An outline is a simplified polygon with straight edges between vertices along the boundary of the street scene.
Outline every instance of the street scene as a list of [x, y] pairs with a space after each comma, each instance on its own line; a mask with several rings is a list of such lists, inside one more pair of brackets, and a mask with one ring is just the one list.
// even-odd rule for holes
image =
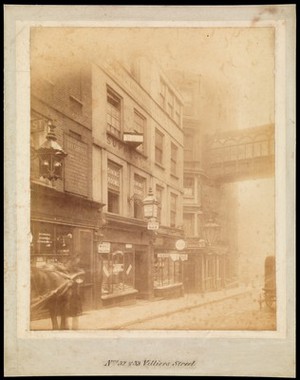
[[30, 232], [30, 330], [230, 330], [255, 331], [276, 330], [275, 179], [274, 28], [267, 28], [88, 28], [32, 27], [30, 38]]

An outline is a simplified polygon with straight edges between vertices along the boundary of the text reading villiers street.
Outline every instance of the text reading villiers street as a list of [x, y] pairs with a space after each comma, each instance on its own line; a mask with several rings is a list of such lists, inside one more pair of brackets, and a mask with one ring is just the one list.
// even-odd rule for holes
[[189, 362], [175, 360], [177, 361], [171, 361], [149, 360], [144, 360], [140, 361], [136, 360], [129, 361], [125, 360], [107, 360], [104, 365], [104, 366], [111, 367], [187, 367], [191, 368], [196, 366], [196, 361], [187, 361]]

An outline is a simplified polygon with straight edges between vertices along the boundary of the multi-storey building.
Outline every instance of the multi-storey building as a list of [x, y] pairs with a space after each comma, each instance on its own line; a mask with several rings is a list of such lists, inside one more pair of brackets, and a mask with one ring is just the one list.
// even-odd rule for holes
[[[144, 58], [140, 58], [126, 68], [115, 60], [96, 63], [92, 65], [93, 141], [93, 197], [95, 201], [105, 204], [104, 210], [106, 223], [103, 229], [103, 244], [99, 252], [97, 281], [99, 289], [99, 300], [104, 305], [122, 301], [136, 296], [150, 298], [157, 295], [182, 293], [182, 256], [175, 248], [176, 241], [183, 236], [182, 222], [183, 154], [182, 102], [179, 94], [155, 64]], [[143, 200], [151, 188], [160, 203], [159, 218], [160, 227], [155, 236], [147, 228], [143, 213]]]
[[[90, 72], [88, 68], [75, 63], [55, 61], [49, 60], [42, 57], [33, 57], [31, 64], [31, 175], [31, 232], [32, 236], [31, 251], [31, 261], [33, 266], [41, 266], [44, 262], [62, 263], [73, 259], [75, 255], [80, 258], [80, 264], [85, 272], [85, 281], [81, 288], [84, 308], [89, 309], [94, 308], [96, 303], [95, 272], [95, 246], [101, 225], [101, 202], [93, 200], [92, 185], [92, 113]], [[47, 138], [49, 120], [55, 128], [55, 132], [57, 142], [67, 153], [63, 166], [62, 180], [52, 181], [40, 177], [39, 168], [39, 161], [36, 151]]]
[[[31, 69], [31, 108], [32, 126], [31, 130], [32, 156], [31, 181], [32, 265], [41, 265], [45, 261], [62, 262], [70, 260], [77, 254], [80, 258], [80, 264], [86, 272], [85, 281], [82, 290], [85, 308], [99, 307], [128, 301], [140, 297], [151, 298], [155, 296], [177, 295], [183, 293], [183, 261], [186, 256], [176, 249], [176, 242], [182, 237], [183, 159], [182, 100], [176, 90], [158, 67], [148, 60], [140, 59], [128, 70], [115, 60], [77, 61], [65, 56], [63, 62], [53, 59], [49, 65], [41, 58], [33, 59]], [[39, 177], [38, 159], [34, 152], [46, 138], [48, 120], [54, 125], [57, 141], [67, 154], [64, 164], [63, 178], [54, 183]], [[148, 230], [143, 211], [143, 201], [151, 189], [159, 202], [159, 229], [155, 232]]]
[[201, 76], [172, 71], [172, 76], [184, 99], [183, 123], [184, 137], [184, 186], [183, 222], [187, 246], [188, 260], [185, 265], [185, 290], [192, 292], [202, 292], [223, 287], [228, 276], [229, 252], [227, 245], [222, 238], [226, 235], [226, 228], [228, 224], [225, 220], [226, 215], [221, 211], [223, 195], [219, 184], [211, 178], [206, 163], [207, 159], [206, 150], [206, 136], [209, 132], [204, 124], [200, 106], [201, 98], [206, 94], [202, 94]]

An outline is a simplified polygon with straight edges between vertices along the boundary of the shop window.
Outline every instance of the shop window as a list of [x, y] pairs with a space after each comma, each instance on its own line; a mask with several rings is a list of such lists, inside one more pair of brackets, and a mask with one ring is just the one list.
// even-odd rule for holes
[[108, 254], [103, 254], [103, 274], [102, 291], [102, 295], [116, 294], [124, 292], [134, 288], [134, 254], [131, 252], [127, 252], [118, 251]]
[[31, 256], [33, 264], [40, 265], [49, 262], [66, 262], [73, 253], [73, 228], [68, 226], [55, 225], [50, 223], [38, 222], [33, 222], [31, 226], [32, 239], [31, 246]]
[[141, 219], [145, 218], [144, 217], [143, 210], [143, 200], [145, 196], [146, 180], [145, 178], [135, 174], [134, 177], [134, 218]]
[[107, 88], [107, 130], [114, 135], [119, 138], [121, 138], [121, 98], [114, 92], [109, 88]]
[[163, 149], [164, 135], [156, 129], [155, 132], [155, 162], [161, 165], [163, 165]]
[[173, 143], [171, 141], [171, 174], [172, 174], [176, 176], [177, 172], [177, 160], [178, 150], [177, 146]]
[[119, 214], [120, 212], [120, 197], [121, 175], [121, 167], [110, 161], [108, 161], [107, 174], [107, 184], [108, 188], [107, 201], [107, 211], [113, 213]]
[[138, 134], [143, 134], [144, 142], [137, 147], [136, 150], [143, 153], [145, 152], [145, 137], [146, 119], [140, 113], [135, 110], [134, 113], [134, 128], [135, 132], [140, 133]]
[[170, 226], [172, 227], [176, 227], [176, 219], [177, 201], [177, 195], [173, 194], [171, 194], [170, 197]]
[[182, 282], [182, 263], [180, 255], [176, 253], [156, 253], [154, 259], [154, 287], [162, 287], [170, 285], [177, 284]]

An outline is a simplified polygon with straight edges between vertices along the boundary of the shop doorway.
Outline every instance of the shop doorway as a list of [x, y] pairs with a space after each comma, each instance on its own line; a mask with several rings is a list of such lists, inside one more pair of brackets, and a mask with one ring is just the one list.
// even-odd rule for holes
[[147, 249], [137, 249], [135, 252], [135, 287], [138, 291], [137, 297], [142, 298], [146, 295], [149, 290], [149, 274], [148, 253]]

